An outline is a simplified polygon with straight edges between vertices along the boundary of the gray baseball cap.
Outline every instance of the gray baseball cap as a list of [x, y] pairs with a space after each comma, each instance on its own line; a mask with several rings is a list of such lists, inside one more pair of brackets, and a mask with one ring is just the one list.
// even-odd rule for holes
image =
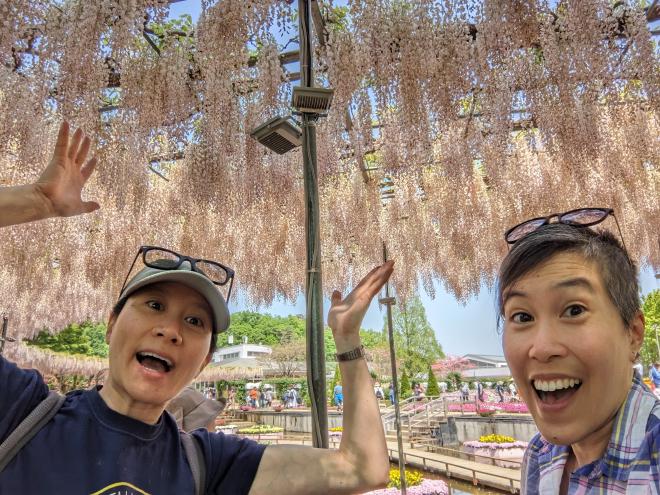
[[129, 280], [119, 297], [120, 301], [125, 299], [138, 290], [154, 283], [171, 282], [179, 283], [191, 288], [199, 293], [205, 298], [212, 310], [215, 327], [214, 331], [218, 333], [223, 332], [229, 327], [230, 317], [228, 308], [225, 299], [215, 284], [203, 274], [191, 270], [191, 264], [185, 260], [178, 268], [165, 270], [149, 267], [144, 268]]

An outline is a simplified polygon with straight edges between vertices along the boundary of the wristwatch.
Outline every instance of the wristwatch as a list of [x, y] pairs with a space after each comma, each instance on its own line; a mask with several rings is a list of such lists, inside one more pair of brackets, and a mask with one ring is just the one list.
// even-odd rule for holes
[[345, 361], [349, 361], [357, 359], [365, 356], [364, 347], [365, 346], [361, 345], [360, 346], [349, 351], [335, 355], [336, 361], [340, 362]]

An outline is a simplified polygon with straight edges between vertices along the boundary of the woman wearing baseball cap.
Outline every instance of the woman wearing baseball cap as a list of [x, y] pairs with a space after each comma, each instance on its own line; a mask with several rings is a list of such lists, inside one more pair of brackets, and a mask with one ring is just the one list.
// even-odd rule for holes
[[[218, 262], [153, 246], [141, 246], [133, 263], [140, 269], [132, 278], [132, 267], [108, 322], [109, 374], [102, 388], [70, 393], [57, 413], [0, 471], [0, 493], [35, 493], [145, 494], [194, 493], [194, 482], [175, 419], [164, 411], [170, 400], [182, 391], [210, 361], [215, 344], [215, 334], [228, 329], [229, 313], [223, 291], [230, 295], [234, 271]], [[205, 458], [205, 493], [242, 494], [262, 494], [355, 493], [383, 486], [388, 482], [389, 461], [378, 406], [371, 390], [371, 379], [360, 343], [359, 328], [369, 304], [393, 272], [391, 261], [372, 270], [346, 298], [334, 291], [328, 321], [334, 335], [344, 387], [344, 434], [338, 451], [299, 446], [263, 446], [247, 440], [199, 429], [192, 433]], [[0, 227], [57, 217], [89, 213], [99, 208], [98, 203], [81, 200], [82, 189], [96, 166], [96, 159], [87, 160], [91, 142], [79, 129], [70, 137], [67, 123], [61, 126], [52, 160], [34, 185], [0, 188]], [[23, 370], [0, 356], [0, 445], [49, 393], [42, 376], [34, 370]]]

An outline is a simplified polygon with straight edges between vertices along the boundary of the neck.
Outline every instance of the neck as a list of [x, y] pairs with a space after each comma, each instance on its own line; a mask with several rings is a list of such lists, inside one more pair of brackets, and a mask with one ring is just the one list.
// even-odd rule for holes
[[[619, 412], [624, 405], [630, 392], [630, 386], [624, 390], [622, 390], [618, 407], [604, 424], [592, 432], [582, 439], [570, 445], [578, 467], [583, 466], [601, 458], [606, 451], [610, 441], [615, 421]], [[632, 382], [632, 369], [630, 369], [629, 381]]]
[[592, 433], [588, 436], [578, 442], [570, 445], [576, 460], [576, 467], [580, 467], [590, 463], [602, 457], [606, 450], [610, 440], [614, 422], [614, 418], [611, 418], [608, 422]]
[[100, 390], [99, 394], [107, 406], [112, 410], [122, 415], [127, 416], [145, 423], [153, 425], [157, 423], [162, 414], [165, 409], [164, 405], [157, 405], [131, 400], [126, 392], [121, 392], [109, 378]]

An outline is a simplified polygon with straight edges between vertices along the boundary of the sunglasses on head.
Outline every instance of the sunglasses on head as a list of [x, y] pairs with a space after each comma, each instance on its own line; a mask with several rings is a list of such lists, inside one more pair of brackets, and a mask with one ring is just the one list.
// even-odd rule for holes
[[602, 222], [610, 215], [614, 218], [625, 250], [627, 251], [618, 221], [614, 214], [614, 210], [610, 208], [581, 208], [562, 213], [556, 213], [543, 217], [534, 218], [523, 222], [507, 230], [504, 235], [505, 239], [508, 244], [514, 244], [521, 239], [531, 233], [543, 226], [552, 223], [552, 220], [556, 219], [556, 223], [560, 223], [580, 228], [593, 226]]
[[192, 258], [161, 247], [151, 246], [141, 246], [132, 263], [121, 289], [120, 294], [123, 292], [132, 270], [138, 258], [141, 254], [145, 266], [161, 270], [176, 270], [186, 261], [190, 264], [191, 270], [203, 275], [216, 285], [221, 286], [229, 285], [226, 300], [228, 303], [230, 297], [235, 273], [234, 270], [218, 262], [204, 259]]

